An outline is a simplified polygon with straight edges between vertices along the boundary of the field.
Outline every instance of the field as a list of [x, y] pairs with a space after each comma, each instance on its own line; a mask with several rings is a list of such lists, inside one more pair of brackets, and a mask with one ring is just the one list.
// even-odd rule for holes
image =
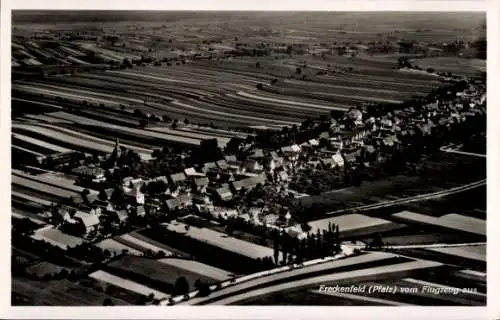
[[187, 231], [184, 223], [168, 224], [165, 228], [172, 232], [182, 233], [186, 236], [211, 245], [254, 259], [268, 257], [273, 255], [272, 249], [270, 248], [258, 245], [245, 241], [230, 237], [225, 234], [221, 233], [205, 228], [198, 228], [191, 225]]
[[366, 216], [359, 214], [348, 214], [350, 215], [337, 216], [333, 218], [328, 218], [307, 222], [312, 227], [311, 232], [315, 233], [318, 230], [327, 230], [329, 223], [339, 225], [339, 236], [344, 237], [346, 233], [352, 234], [353, 233], [359, 234], [360, 233], [366, 234], [393, 230], [406, 227], [403, 225], [399, 225], [387, 220]]
[[[482, 13], [264, 12], [215, 12], [17, 11], [12, 14], [11, 69], [11, 139], [13, 159], [11, 213], [15, 223], [14, 264], [23, 268], [11, 279], [14, 305], [121, 305], [158, 303], [165, 304], [180, 291], [183, 277], [192, 291], [202, 282], [231, 284], [210, 293], [175, 302], [182, 305], [375, 305], [470, 306], [486, 304], [486, 245], [471, 246], [471, 242], [486, 242], [486, 157], [436, 148], [419, 130], [440, 134], [439, 140], [458, 145], [456, 150], [485, 153], [485, 134], [472, 134], [468, 124], [484, 120], [484, 89], [480, 81], [466, 79], [471, 86], [450, 105], [440, 90], [464, 77], [485, 76], [486, 14]], [[32, 253], [35, 242], [23, 242], [21, 228], [31, 220], [40, 226], [31, 237], [65, 249], [81, 244], [84, 240], [59, 231], [45, 213], [53, 204], [71, 202], [81, 210], [117, 187], [125, 176], [149, 180], [210, 162], [221, 170], [218, 175], [211, 171], [206, 192], [194, 181], [193, 204], [211, 199], [218, 208], [221, 204], [212, 191], [257, 169], [226, 169], [214, 159], [233, 154], [245, 167], [252, 164], [249, 157], [268, 164], [271, 147], [284, 162], [290, 182], [279, 173], [251, 191], [246, 186], [225, 204], [245, 214], [256, 206], [299, 227], [307, 223], [313, 233], [337, 224], [343, 248], [354, 256], [286, 265], [289, 270], [235, 282], [235, 278], [273, 268], [274, 245], [279, 243], [277, 258], [288, 252], [292, 259], [329, 254], [320, 238], [296, 243], [284, 236], [273, 240], [273, 232], [236, 222], [207, 221], [194, 205], [173, 209], [167, 201], [180, 183], [164, 193], [159, 183], [145, 185], [145, 217], [135, 217], [129, 191], [121, 202], [119, 189], [107, 202], [130, 211], [126, 222], [97, 228], [109, 238], [92, 244], [112, 257], [90, 264], [78, 263], [83, 252], [51, 257], [47, 248]], [[317, 289], [322, 285], [342, 285], [412, 287], [417, 290], [394, 295], [382, 292], [329, 294]], [[341, 152], [346, 161], [342, 170], [328, 170], [324, 156], [334, 149], [333, 134], [346, 137]], [[99, 161], [107, 180], [101, 183], [63, 172]], [[296, 164], [280, 146], [316, 140], [318, 144], [304, 143]], [[478, 289], [458, 295], [437, 295], [424, 289], [434, 287]], [[416, 157], [399, 156], [390, 136], [397, 137]], [[125, 152], [117, 160], [109, 157], [119, 140], [120, 146], [137, 154]], [[356, 153], [345, 145], [362, 138], [358, 159], [349, 159]], [[47, 280], [64, 269], [72, 272], [63, 280]], [[361, 112], [365, 126], [350, 117]], [[434, 95], [441, 101], [425, 106]], [[356, 245], [365, 243], [368, 248], [355, 250]], [[308, 193], [294, 199], [293, 193]], [[321, 162], [321, 170], [311, 168]]]
[[211, 278], [217, 280], [221, 281], [226, 280], [230, 277], [231, 273], [227, 271], [204, 264], [196, 261], [184, 259], [173, 258], [164, 259], [158, 260], [163, 263], [177, 268], [186, 270], [187, 271], [199, 273]]
[[83, 243], [83, 239], [66, 234], [58, 230], [53, 228], [51, 225], [47, 227], [42, 229], [37, 230], [32, 237], [37, 240], [41, 240], [46, 241], [50, 243], [55, 246], [61, 247], [62, 249], [66, 249], [69, 247], [73, 247], [82, 243]]
[[106, 272], [99, 270], [89, 275], [89, 277], [111, 284], [115, 286], [123, 288], [130, 291], [138, 293], [142, 295], [147, 296], [153, 293], [156, 300], [170, 297], [166, 294], [131, 281], [118, 277]]
[[482, 72], [486, 72], [486, 61], [478, 59], [463, 59], [455, 57], [435, 57], [431, 58], [414, 59], [410, 62], [419, 66], [425, 70], [428, 68], [432, 68], [439, 72], [450, 72], [453, 74], [457, 74], [467, 76], [476, 76]]
[[135, 232], [129, 234], [125, 234], [114, 238], [114, 240], [143, 252], [150, 250], [155, 253], [157, 253], [161, 251], [165, 253], [166, 256], [172, 255], [172, 252], [169, 251], [168, 248], [160, 243], [154, 241]]
[[429, 248], [429, 250], [445, 254], [446, 255], [450, 255], [457, 256], [462, 258], [476, 260], [486, 262], [486, 245], [478, 245], [476, 246], [465, 246], [459, 247], [437, 248]]
[[[486, 225], [484, 220], [481, 220], [462, 216], [454, 215], [450, 217], [449, 215], [438, 218], [427, 216], [412, 212], [406, 211], [394, 214], [393, 217], [404, 222], [423, 224], [426, 224], [438, 227], [452, 229], [458, 231], [466, 232], [486, 236]], [[460, 219], [456, 218], [460, 216]]]
[[128, 253], [134, 255], [142, 255], [142, 252], [131, 247], [125, 245], [115, 240], [111, 239], [106, 239], [96, 244], [96, 246], [104, 250], [108, 250], [116, 255], [120, 254], [124, 251], [122, 250], [127, 250]]
[[185, 269], [151, 259], [136, 257], [126, 256], [107, 264], [103, 270], [111, 274], [158, 290], [165, 293], [170, 293], [177, 278], [181, 277], [185, 277], [189, 284], [190, 288], [194, 288], [195, 281], [199, 279], [212, 283], [216, 280], [198, 271], [189, 271]]
[[125, 301], [112, 297], [102, 293], [66, 280], [57, 280], [41, 282], [19, 278], [12, 278], [12, 292], [14, 296], [13, 305], [56, 306], [101, 306], [105, 299], [110, 299], [114, 305], [129, 305]]

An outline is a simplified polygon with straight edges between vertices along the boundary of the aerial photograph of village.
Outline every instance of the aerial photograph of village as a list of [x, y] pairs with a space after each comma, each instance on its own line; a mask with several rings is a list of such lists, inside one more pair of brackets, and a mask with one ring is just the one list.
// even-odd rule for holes
[[125, 11], [65, 11], [13, 10], [11, 33], [11, 302], [12, 306], [160, 306], [167, 308], [190, 305], [419, 306], [486, 306], [486, 12]]

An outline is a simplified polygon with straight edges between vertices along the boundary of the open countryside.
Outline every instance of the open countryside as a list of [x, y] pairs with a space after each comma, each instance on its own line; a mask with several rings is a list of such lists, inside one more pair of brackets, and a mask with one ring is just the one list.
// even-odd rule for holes
[[[12, 138], [12, 254], [12, 304], [19, 306], [86, 306], [271, 305], [486, 306], [486, 17], [484, 13], [322, 12], [267, 12], [83, 11], [12, 11]], [[381, 290], [335, 292], [323, 289], [342, 286], [364, 288], [413, 288], [400, 295]]]

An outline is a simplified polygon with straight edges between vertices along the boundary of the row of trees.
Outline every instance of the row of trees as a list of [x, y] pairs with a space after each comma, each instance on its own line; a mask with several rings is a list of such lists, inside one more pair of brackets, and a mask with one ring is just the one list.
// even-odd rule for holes
[[[299, 262], [316, 258], [322, 258], [340, 252], [340, 247], [339, 226], [329, 223], [327, 229], [320, 230], [318, 229], [315, 234], [310, 233], [310, 228], [306, 223], [302, 223], [302, 230], [308, 232], [306, 238], [300, 239], [297, 237], [292, 236], [285, 232], [279, 234], [275, 234], [274, 239], [274, 261], [277, 265], [281, 263], [286, 264], [294, 261]], [[279, 262], [280, 253], [281, 253], [282, 258]]]

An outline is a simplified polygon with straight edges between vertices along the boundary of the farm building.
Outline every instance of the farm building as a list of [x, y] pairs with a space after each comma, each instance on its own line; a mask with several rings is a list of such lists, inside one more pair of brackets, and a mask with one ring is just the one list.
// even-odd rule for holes
[[294, 145], [282, 147], [281, 150], [284, 156], [290, 160], [293, 160], [291, 161], [297, 160], [301, 150], [300, 146], [296, 144], [294, 144]]
[[256, 160], [252, 159], [247, 159], [244, 164], [245, 169], [250, 172], [256, 172], [261, 171], [263, 170], [263, 166]]
[[239, 191], [243, 189], [248, 190], [252, 189], [258, 185], [259, 184], [265, 184], [266, 180], [266, 176], [263, 174], [261, 174], [254, 177], [251, 177], [236, 181], [233, 181], [232, 184], [233, 190], [238, 192]]
[[221, 187], [216, 189], [216, 194], [218, 198], [222, 201], [228, 201], [232, 199], [233, 195], [228, 184], [223, 184]]
[[144, 193], [143, 193], [139, 190], [141, 189], [136, 187], [134, 189], [127, 191], [124, 192], [124, 195], [129, 203], [134, 204], [139, 204], [143, 205], [145, 202], [145, 197]]
[[186, 176], [185, 176], [184, 172], [180, 172], [180, 173], [171, 174], [169, 177], [172, 184], [178, 184], [184, 182], [186, 180]]
[[193, 184], [194, 190], [196, 190], [198, 192], [205, 192], [206, 189], [209, 184], [209, 178], [207, 177], [199, 177], [194, 179]]
[[186, 168], [184, 171], [185, 175], [188, 177], [195, 177], [204, 176], [204, 173], [198, 172], [194, 169], [196, 168]]
[[73, 219], [75, 220], [79, 230], [81, 230], [82, 235], [83, 234], [88, 234], [93, 231], [96, 230], [99, 225], [100, 222], [98, 216], [82, 212], [83, 211], [77, 211], [74, 216]]

